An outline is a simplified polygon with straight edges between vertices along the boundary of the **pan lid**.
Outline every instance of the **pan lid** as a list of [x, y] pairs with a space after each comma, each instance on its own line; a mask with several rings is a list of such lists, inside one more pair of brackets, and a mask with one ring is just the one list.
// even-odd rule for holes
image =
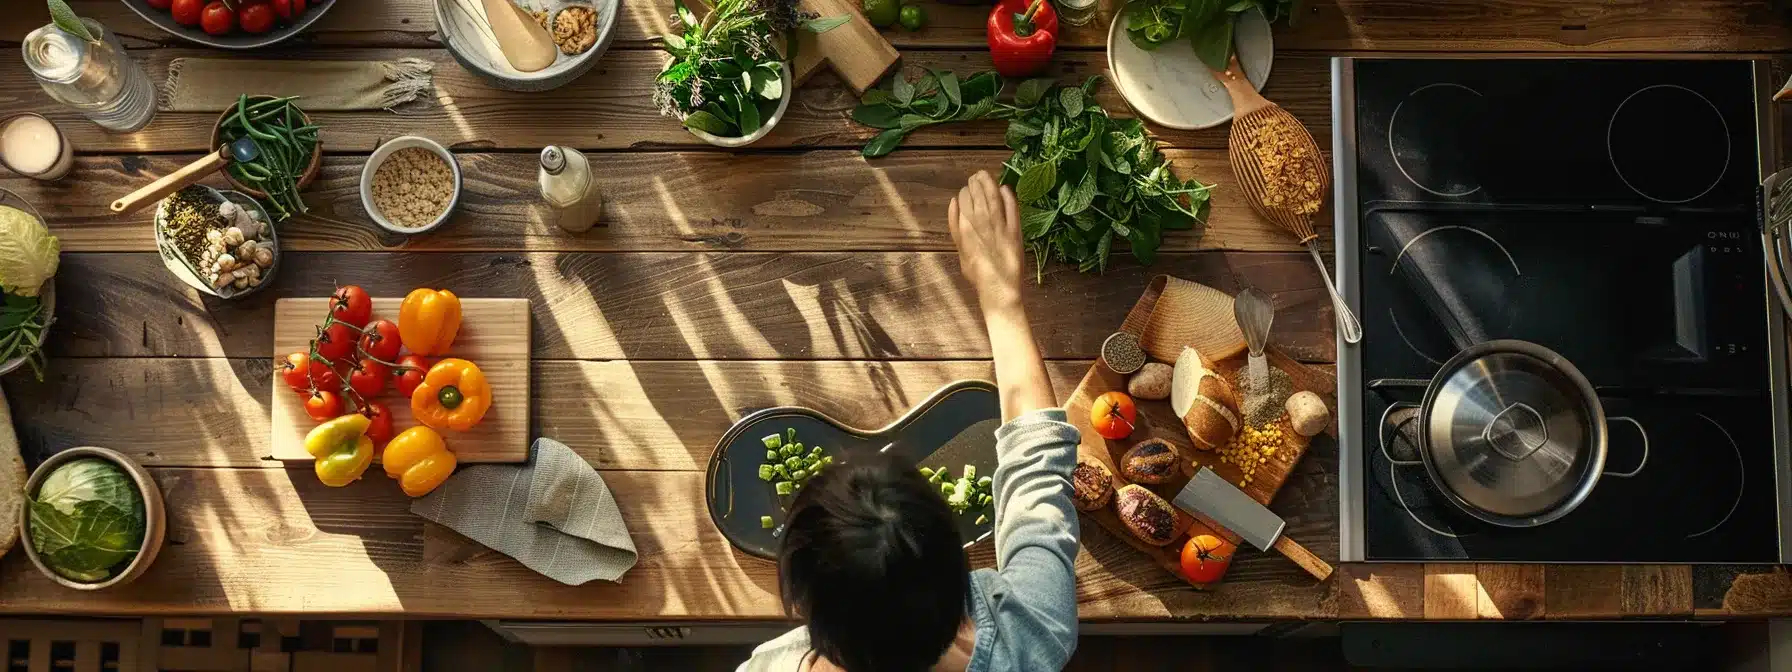
[[1512, 526], [1539, 525], [1566, 514], [1589, 494], [1603, 466], [1606, 448], [1604, 412], [1594, 391], [1583, 375], [1559, 354], [1526, 341], [1486, 341], [1460, 353], [1440, 371], [1427, 395], [1424, 419], [1428, 468], [1442, 489], [1488, 522]]

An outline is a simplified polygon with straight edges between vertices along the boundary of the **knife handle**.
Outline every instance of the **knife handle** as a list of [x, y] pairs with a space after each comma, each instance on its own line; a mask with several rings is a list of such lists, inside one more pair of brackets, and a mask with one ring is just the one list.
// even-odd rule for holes
[[1310, 574], [1321, 581], [1328, 579], [1334, 571], [1331, 565], [1285, 535], [1272, 544], [1274, 548]]

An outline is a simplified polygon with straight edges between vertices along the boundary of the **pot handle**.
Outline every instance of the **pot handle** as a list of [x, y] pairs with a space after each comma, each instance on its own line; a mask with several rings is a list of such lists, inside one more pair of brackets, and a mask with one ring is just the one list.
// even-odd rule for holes
[[1642, 458], [1634, 469], [1622, 473], [1610, 471], [1602, 472], [1603, 476], [1617, 478], [1629, 478], [1637, 475], [1646, 467], [1649, 456], [1649, 439], [1646, 431], [1640, 422], [1631, 417], [1615, 416], [1608, 419], [1609, 423], [1619, 421], [1627, 422], [1634, 426], [1642, 438], [1642, 445], [1643, 453]]
[[1421, 408], [1421, 405], [1408, 402], [1394, 402], [1387, 407], [1382, 414], [1378, 426], [1378, 435], [1380, 450], [1385, 458], [1391, 463], [1397, 466], [1423, 466], [1423, 460], [1401, 460], [1393, 458], [1387, 451], [1388, 439], [1387, 431], [1388, 427], [1388, 417], [1393, 411], [1401, 409], [1414, 409]]

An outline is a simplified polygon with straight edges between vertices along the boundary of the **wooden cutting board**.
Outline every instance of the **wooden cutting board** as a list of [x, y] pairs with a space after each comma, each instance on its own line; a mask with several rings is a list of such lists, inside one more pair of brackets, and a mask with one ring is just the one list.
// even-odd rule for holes
[[[463, 319], [449, 356], [473, 361], [486, 375], [493, 389], [494, 401], [483, 420], [469, 432], [442, 431], [443, 436], [460, 463], [518, 463], [526, 461], [530, 442], [529, 430], [530, 356], [531, 343], [529, 301], [525, 299], [461, 299]], [[278, 374], [272, 379], [272, 460], [311, 461], [313, 457], [303, 449], [302, 439], [316, 424], [303, 410], [303, 398], [288, 388]], [[281, 299], [276, 302], [273, 358], [283, 358], [287, 353], [306, 350], [327, 310], [328, 297]], [[386, 404], [393, 415], [394, 434], [416, 425], [408, 400], [390, 386], [378, 400]], [[373, 319], [397, 320], [401, 298], [374, 298]]]
[[798, 48], [793, 67], [798, 86], [824, 66], [831, 67], [845, 83], [861, 96], [892, 70], [899, 59], [899, 54], [859, 10], [859, 2], [852, 0], [802, 0], [800, 7], [818, 14], [823, 18], [847, 16], [849, 21], [824, 33], [817, 34], [804, 30], [797, 31]]
[[[1287, 441], [1268, 461], [1260, 464], [1250, 483], [1245, 485], [1237, 466], [1221, 462], [1217, 452], [1196, 450], [1167, 400], [1137, 400], [1138, 420], [1134, 434], [1123, 440], [1106, 440], [1091, 428], [1089, 410], [1095, 398], [1109, 391], [1125, 391], [1128, 376], [1117, 374], [1099, 362], [1095, 363], [1066, 403], [1068, 417], [1082, 434], [1079, 456], [1102, 461], [1114, 476], [1115, 490], [1128, 484], [1117, 466], [1127, 450], [1141, 441], [1158, 437], [1174, 445], [1181, 455], [1182, 473], [1165, 484], [1147, 487], [1170, 502], [1200, 467], [1208, 467], [1267, 506], [1307, 449], [1309, 442], [1289, 428], [1285, 414], [1280, 423]], [[1231, 313], [1213, 309], [1205, 293], [1219, 291], [1161, 275], [1150, 283], [1121, 326], [1121, 330], [1139, 336], [1152, 353], [1180, 352], [1156, 332], [1179, 331], [1223, 347], [1237, 327]], [[1239, 536], [1226, 529], [1212, 529], [1178, 509], [1178, 528], [1187, 531], [1174, 542], [1162, 547], [1148, 545], [1130, 533], [1111, 506], [1083, 515], [1142, 552], [1166, 570], [1180, 577], [1180, 550], [1189, 535], [1209, 533], [1240, 543]], [[1290, 374], [1295, 389], [1317, 393], [1336, 414], [1335, 376], [1298, 363], [1271, 347], [1266, 352], [1270, 364]], [[1177, 316], [1154, 314], [1166, 287], [1198, 300], [1180, 302], [1189, 308]], [[1235, 354], [1215, 362], [1216, 369], [1231, 382], [1235, 382], [1236, 371], [1245, 364], [1245, 354]], [[1171, 363], [1167, 359], [1154, 356], [1152, 361]], [[1199, 589], [1212, 585], [1190, 583]]]

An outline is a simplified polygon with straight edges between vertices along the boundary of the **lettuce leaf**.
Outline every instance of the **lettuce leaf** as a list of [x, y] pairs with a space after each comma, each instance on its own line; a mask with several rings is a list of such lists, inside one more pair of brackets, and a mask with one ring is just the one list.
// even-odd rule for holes
[[0, 289], [12, 294], [29, 297], [36, 296], [44, 283], [55, 274], [58, 267], [60, 247], [58, 239], [35, 217], [29, 213], [9, 206], [0, 206]]

